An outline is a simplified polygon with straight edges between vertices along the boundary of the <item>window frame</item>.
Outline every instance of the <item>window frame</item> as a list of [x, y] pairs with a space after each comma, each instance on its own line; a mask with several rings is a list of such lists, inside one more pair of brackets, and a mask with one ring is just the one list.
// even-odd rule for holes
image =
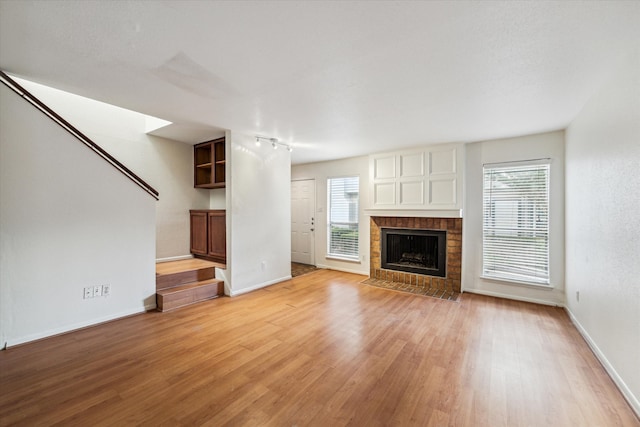
[[[552, 176], [551, 158], [532, 160], [483, 164], [482, 187], [482, 259], [481, 278], [517, 284], [551, 288], [551, 194]], [[500, 195], [500, 191], [494, 191], [495, 179], [491, 181], [491, 189], [487, 188], [487, 173], [511, 172], [513, 174], [527, 170], [532, 171], [544, 171], [543, 178], [535, 178], [542, 186], [534, 187], [520, 178], [520, 192], [507, 190], [503, 192], [504, 201], [512, 204], [510, 208], [518, 210], [516, 215], [511, 214], [500, 217], [496, 212], [496, 202], [500, 200], [491, 198]], [[507, 261], [503, 263], [488, 260], [491, 256], [496, 257], [507, 256]], [[495, 223], [501, 219], [503, 223], [502, 227], [488, 226], [488, 223]], [[502, 229], [502, 247], [500, 241], [500, 234], [496, 240], [496, 229]], [[531, 197], [539, 197], [544, 196], [543, 201], [531, 202]], [[516, 256], [510, 241], [515, 242], [515, 247], [520, 249]], [[511, 228], [504, 225], [505, 221], [518, 224]], [[526, 262], [526, 257], [530, 257], [535, 261], [530, 263]], [[514, 232], [521, 239], [513, 239]], [[540, 247], [541, 243], [538, 239], [543, 239], [544, 245]], [[525, 274], [526, 269], [530, 270], [532, 274]]]
[[[344, 261], [359, 262], [360, 260], [360, 175], [345, 175], [343, 176], [335, 176], [327, 178], [327, 235], [326, 258], [332, 259], [336, 259]], [[332, 221], [332, 213], [333, 209], [332, 196], [332, 182], [347, 179], [356, 179], [357, 185], [357, 192], [355, 215], [355, 221]], [[355, 253], [337, 252], [331, 248], [334, 241], [332, 238], [332, 224], [338, 224], [344, 226], [351, 226], [353, 231], [357, 233], [356, 241], [354, 247]], [[347, 209], [346, 213], [352, 213], [347, 204]]]

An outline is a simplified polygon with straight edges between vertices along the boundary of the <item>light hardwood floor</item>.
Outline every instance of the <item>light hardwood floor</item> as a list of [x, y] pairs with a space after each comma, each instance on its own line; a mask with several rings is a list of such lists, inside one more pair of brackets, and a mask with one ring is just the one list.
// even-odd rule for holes
[[636, 426], [640, 423], [561, 309], [463, 293], [457, 303], [361, 285], [364, 276], [321, 270], [239, 297], [214, 299], [170, 313], [151, 312], [0, 352], [0, 425], [115, 425], [394, 426]]

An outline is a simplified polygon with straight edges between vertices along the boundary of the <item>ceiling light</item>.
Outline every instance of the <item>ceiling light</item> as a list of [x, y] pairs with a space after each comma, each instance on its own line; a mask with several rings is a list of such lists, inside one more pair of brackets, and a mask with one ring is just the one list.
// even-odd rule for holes
[[273, 149], [278, 149], [278, 146], [282, 146], [286, 148], [287, 151], [292, 152], [293, 149], [291, 145], [281, 142], [276, 138], [270, 138], [261, 136], [257, 136], [255, 137], [256, 141], [255, 143], [257, 147], [261, 146], [261, 142], [264, 140], [265, 141], [270, 142]]

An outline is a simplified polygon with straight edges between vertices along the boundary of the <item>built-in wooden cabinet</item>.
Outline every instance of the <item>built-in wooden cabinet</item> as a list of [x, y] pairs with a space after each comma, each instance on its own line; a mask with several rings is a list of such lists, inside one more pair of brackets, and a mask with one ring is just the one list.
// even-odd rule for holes
[[226, 264], [226, 212], [223, 210], [190, 210], [190, 247], [191, 253], [195, 256]]
[[207, 231], [208, 223], [208, 218], [207, 211], [196, 211], [192, 210], [190, 213], [190, 253], [197, 255], [207, 255], [208, 253]]
[[226, 262], [226, 216], [224, 210], [217, 210], [208, 212], [208, 228], [207, 232], [208, 244], [208, 255]]
[[226, 179], [226, 166], [225, 137], [201, 143], [194, 146], [194, 187], [199, 188], [224, 188]]

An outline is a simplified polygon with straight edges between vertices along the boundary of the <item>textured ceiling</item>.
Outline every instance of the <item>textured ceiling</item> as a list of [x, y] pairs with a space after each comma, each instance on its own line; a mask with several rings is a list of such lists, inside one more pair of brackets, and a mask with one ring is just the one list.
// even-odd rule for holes
[[189, 129], [224, 129], [279, 138], [294, 145], [293, 163], [333, 159], [425, 144], [473, 141], [564, 129], [611, 72], [640, 41], [640, 2], [435, 2], [330, 2], [96, 1], [0, 1], [0, 68], [7, 72], [47, 85], [178, 123], [177, 131], [189, 140]]

